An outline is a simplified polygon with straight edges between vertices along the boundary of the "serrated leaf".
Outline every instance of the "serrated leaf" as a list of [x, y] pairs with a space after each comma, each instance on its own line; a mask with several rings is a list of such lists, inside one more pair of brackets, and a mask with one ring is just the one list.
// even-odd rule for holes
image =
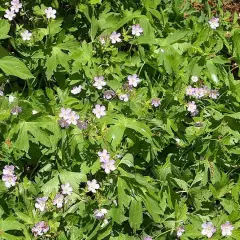
[[139, 229], [143, 221], [143, 215], [142, 202], [139, 200], [132, 199], [130, 206], [129, 213], [129, 223], [131, 227], [135, 230]]

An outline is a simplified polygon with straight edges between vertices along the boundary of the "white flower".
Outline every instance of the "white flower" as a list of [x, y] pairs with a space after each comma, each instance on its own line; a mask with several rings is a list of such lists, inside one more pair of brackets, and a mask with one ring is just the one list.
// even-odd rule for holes
[[194, 101], [190, 102], [188, 102], [188, 106], [187, 110], [192, 113], [196, 112], [197, 108], [197, 107]]
[[12, 21], [16, 16], [15, 12], [11, 10], [6, 10], [4, 17], [10, 21]]
[[19, 0], [13, 0], [15, 1], [11, 1], [11, 6], [12, 4], [11, 8], [11, 12], [12, 11], [16, 13], [20, 12], [19, 11], [22, 7], [22, 3], [19, 2]]
[[102, 149], [104, 150], [101, 152], [99, 150], [98, 155], [100, 158], [100, 162], [103, 162], [107, 160], [110, 160], [110, 156], [106, 149]]
[[110, 222], [106, 219], [104, 219], [102, 224], [101, 227], [102, 228], [103, 228]]
[[104, 169], [105, 173], [109, 174], [110, 172], [116, 170], [115, 161], [113, 160], [107, 160], [101, 163], [101, 167]]
[[70, 184], [71, 183], [67, 183], [62, 185], [61, 184], [62, 194], [67, 195], [71, 195], [73, 190], [73, 189]]
[[80, 118], [78, 114], [77, 115], [75, 111], [71, 111], [71, 112], [68, 117], [67, 119], [67, 123], [70, 124], [77, 125], [77, 120]]
[[129, 99], [129, 94], [121, 94], [120, 96], [119, 94], [119, 99], [125, 102], [127, 102]]
[[106, 85], [106, 81], [105, 83], [104, 78], [103, 76], [98, 76], [100, 77], [94, 77], [94, 81], [95, 81], [93, 85], [94, 86], [98, 89], [101, 90], [103, 87], [104, 86]]
[[4, 175], [3, 174], [2, 179], [4, 182], [6, 187], [9, 188], [12, 186], [15, 186], [16, 184], [17, 177], [14, 175]]
[[143, 33], [143, 29], [141, 28], [139, 24], [135, 24], [137, 25], [133, 25], [132, 28], [132, 35], [138, 36], [142, 35], [140, 34]]
[[80, 84], [77, 88], [77, 86], [73, 87], [73, 90], [72, 88], [71, 93], [75, 95], [80, 93], [82, 88]]
[[219, 28], [219, 18], [216, 18], [214, 17], [208, 21], [209, 24], [211, 28], [215, 30], [218, 26]]
[[96, 115], [97, 118], [100, 118], [106, 115], [106, 113], [105, 108], [106, 110], [105, 106], [102, 106], [98, 104], [96, 105], [95, 106], [95, 107], [92, 112]]
[[38, 113], [36, 110], [32, 110], [32, 114], [34, 115]]
[[109, 37], [112, 43], [114, 44], [118, 42], [121, 42], [122, 41], [120, 37], [121, 35], [121, 34], [114, 31], [110, 36], [111, 37]]
[[88, 189], [89, 192], [96, 193], [96, 190], [100, 188], [100, 186], [94, 178], [92, 181], [87, 181], [87, 185]]
[[64, 120], [68, 120], [69, 117], [72, 111], [70, 108], [66, 108], [65, 110], [65, 108], [61, 108], [61, 113], [60, 111], [59, 117], [63, 118]]
[[13, 103], [16, 98], [15, 96], [9, 95], [8, 100], [11, 105], [12, 101]]
[[213, 222], [206, 222], [208, 223], [203, 223], [202, 226], [203, 230], [202, 228], [201, 234], [208, 237], [209, 238], [211, 238], [216, 231], [216, 229], [212, 223]]
[[218, 99], [216, 98], [220, 95], [219, 94], [218, 90], [210, 90], [209, 94], [209, 98], [210, 97], [213, 99]]
[[0, 96], [4, 96], [4, 93], [1, 89], [0, 92]]
[[94, 212], [94, 214], [95, 218], [99, 220], [104, 218], [108, 211], [107, 210], [103, 208], [103, 209], [98, 210], [97, 208]]
[[211, 76], [214, 82], [217, 83], [218, 81], [218, 77], [214, 74], [211, 75]]
[[198, 82], [199, 79], [198, 76], [191, 76], [192, 83], [193, 82], [195, 82], [193, 83]]
[[48, 197], [43, 197], [41, 198], [37, 198], [36, 200], [37, 202], [35, 204], [36, 209], [39, 209], [40, 211], [44, 211], [46, 206], [46, 202], [48, 199]]
[[226, 223], [221, 225], [222, 235], [223, 236], [231, 236], [232, 234], [232, 232], [234, 228], [232, 224], [228, 221]]
[[25, 31], [21, 33], [22, 39], [25, 41], [29, 41], [31, 39], [32, 33], [27, 30], [25, 30]]
[[134, 75], [129, 75], [128, 78], [128, 82], [129, 86], [137, 87], [137, 86], [140, 81], [140, 80], [137, 75], [138, 74], [132, 74]]
[[45, 9], [45, 12], [47, 19], [51, 19], [49, 18], [55, 19], [56, 17], [56, 10], [51, 7], [47, 7], [49, 8]]
[[178, 237], [182, 236], [185, 231], [184, 227], [182, 226], [181, 226], [177, 228], [177, 237]]
[[58, 195], [57, 193], [53, 201], [53, 205], [56, 205], [58, 209], [59, 208], [62, 208], [64, 199], [64, 196], [62, 194], [58, 193]]

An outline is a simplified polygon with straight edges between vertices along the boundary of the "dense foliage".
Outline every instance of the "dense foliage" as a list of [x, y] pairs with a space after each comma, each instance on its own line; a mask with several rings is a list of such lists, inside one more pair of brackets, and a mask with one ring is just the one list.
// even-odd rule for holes
[[0, 184], [0, 239], [14, 240], [19, 239], [97, 240], [164, 239], [240, 239], [240, 182], [239, 178], [240, 108], [240, 29], [238, 12], [232, 13], [223, 10], [222, 1], [142, 0], [101, 0], [11, 0], [0, 0], [0, 153], [2, 177]]

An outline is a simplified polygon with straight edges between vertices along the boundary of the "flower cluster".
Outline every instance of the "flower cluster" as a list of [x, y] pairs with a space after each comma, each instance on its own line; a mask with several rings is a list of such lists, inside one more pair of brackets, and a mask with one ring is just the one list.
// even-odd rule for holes
[[63, 127], [68, 127], [70, 124], [77, 125], [79, 118], [80, 118], [78, 114], [74, 111], [73, 112], [70, 108], [64, 109], [66, 108], [61, 108], [61, 112], [60, 112], [59, 116], [61, 119], [59, 121], [60, 126]]
[[[206, 237], [211, 238], [214, 234], [216, 232], [216, 228], [214, 226], [212, 222], [207, 222], [202, 224], [202, 229], [201, 234], [204, 236], [208, 236]], [[222, 236], [231, 236], [232, 234], [232, 232], [234, 228], [230, 222], [228, 220], [227, 222], [221, 225], [221, 230]]]
[[21, 4], [19, 0], [12, 0], [11, 3], [10, 11], [8, 8], [6, 11], [4, 17], [10, 21], [12, 21], [16, 16], [16, 12], [17, 14], [22, 7], [22, 2]]
[[33, 233], [35, 237], [40, 236], [41, 236], [47, 232], [48, 232], [50, 228], [49, 227], [44, 221], [39, 221], [41, 222], [36, 223], [32, 229], [32, 233]]
[[107, 152], [108, 151], [104, 149], [102, 152], [98, 152], [98, 155], [100, 158], [101, 167], [104, 169], [105, 173], [109, 174], [112, 171], [116, 170], [115, 162], [112, 158], [111, 160], [110, 154]]
[[17, 177], [15, 175], [14, 171], [15, 167], [12, 165], [6, 165], [3, 170], [3, 174], [2, 179], [4, 182], [6, 187], [9, 188], [12, 186], [15, 186], [16, 184]]
[[201, 88], [195, 88], [191, 86], [188, 86], [186, 90], [186, 95], [189, 96], [196, 97], [194, 98], [200, 99], [204, 97], [208, 96], [213, 99], [217, 99], [218, 95], [219, 97], [219, 92], [216, 90], [212, 90], [210, 89], [206, 86], [205, 86]]

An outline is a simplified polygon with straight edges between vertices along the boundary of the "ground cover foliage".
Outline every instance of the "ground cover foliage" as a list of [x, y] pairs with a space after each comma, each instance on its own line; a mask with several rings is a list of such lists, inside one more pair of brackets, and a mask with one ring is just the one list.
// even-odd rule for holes
[[56, 239], [60, 240], [95, 239], [125, 240], [136, 239], [240, 239], [240, 188], [239, 173], [240, 135], [239, 131], [240, 107], [240, 33], [238, 12], [221, 1], [143, 0], [139, 1], [85, 0], [35, 0], [9, 1], [1, 0], [0, 7], [0, 152], [2, 178], [0, 185], [0, 239], [12, 240], [19, 239]]

